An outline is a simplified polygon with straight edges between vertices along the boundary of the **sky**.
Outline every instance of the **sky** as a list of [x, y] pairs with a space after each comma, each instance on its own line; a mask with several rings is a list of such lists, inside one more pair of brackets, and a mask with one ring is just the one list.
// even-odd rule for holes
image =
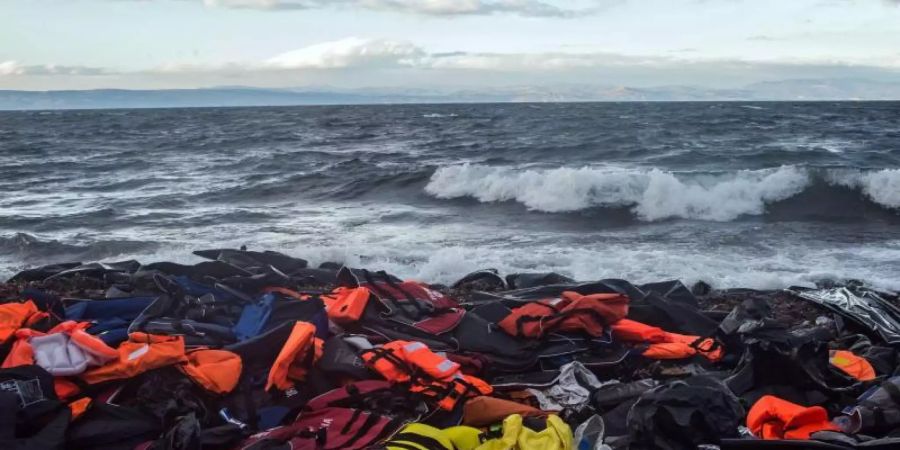
[[900, 0], [0, 0], [0, 89], [47, 90], [109, 88], [152, 89], [224, 86], [428, 89], [515, 86], [601, 85], [642, 87], [684, 85], [731, 89], [762, 81], [826, 78], [900, 82]]

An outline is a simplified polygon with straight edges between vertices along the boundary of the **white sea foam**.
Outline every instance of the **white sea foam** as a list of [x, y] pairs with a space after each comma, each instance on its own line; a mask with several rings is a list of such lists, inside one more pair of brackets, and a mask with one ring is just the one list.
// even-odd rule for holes
[[844, 170], [833, 170], [826, 173], [826, 180], [831, 184], [850, 188], [859, 189], [872, 201], [888, 208], [900, 209], [900, 169], [886, 169], [875, 171]]
[[[432, 243], [417, 242], [402, 250], [392, 246], [370, 245], [364, 249], [354, 250], [365, 252], [364, 257], [349, 250], [341, 259], [326, 248], [307, 249], [307, 255], [315, 263], [325, 260], [335, 260], [356, 266], [384, 269], [401, 277], [431, 282], [452, 283], [467, 273], [488, 267], [496, 268], [503, 274], [525, 271], [555, 271], [580, 280], [592, 280], [606, 278], [623, 278], [638, 283], [677, 278], [688, 284], [703, 280], [718, 288], [743, 287], [762, 289], [776, 289], [794, 285], [813, 286], [818, 279], [862, 279], [876, 287], [894, 290], [900, 289], [900, 283], [890, 275], [890, 259], [900, 252], [900, 242], [859, 245], [851, 249], [810, 248], [801, 244], [784, 244], [782, 250], [768, 256], [739, 254], [728, 248], [694, 250], [666, 244], [618, 244], [595, 249], [568, 245], [509, 247], [439, 246]], [[319, 251], [330, 256], [320, 260]], [[847, 259], [847, 252], [854, 253], [854, 259]]]
[[440, 168], [433, 175], [425, 190], [437, 198], [471, 197], [483, 202], [516, 201], [533, 210], [548, 212], [567, 212], [593, 207], [630, 206], [639, 219], [649, 221], [676, 218], [722, 221], [729, 221], [743, 215], [759, 215], [764, 213], [766, 204], [789, 198], [803, 191], [810, 182], [810, 176], [806, 170], [792, 166], [753, 171], [746, 170], [720, 176], [685, 177], [657, 169], [645, 170], [584, 167], [531, 170], [465, 164]]

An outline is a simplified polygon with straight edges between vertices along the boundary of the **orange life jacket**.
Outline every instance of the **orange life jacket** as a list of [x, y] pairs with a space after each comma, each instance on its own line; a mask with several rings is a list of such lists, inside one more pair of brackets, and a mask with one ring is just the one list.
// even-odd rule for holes
[[819, 406], [806, 407], [792, 403], [774, 396], [767, 395], [760, 398], [751, 408], [747, 416], [747, 426], [755, 435], [764, 439], [809, 439], [811, 434], [818, 431], [839, 431], [838, 427], [828, 420], [827, 410]]
[[511, 314], [499, 322], [499, 326], [510, 335], [537, 338], [554, 331], [571, 332], [583, 332], [596, 337], [602, 335], [604, 327], [627, 316], [629, 297], [615, 293], [583, 295], [570, 291], [565, 291], [559, 298], [547, 299], [529, 303], [513, 310]]
[[275, 387], [283, 391], [291, 388], [295, 385], [292, 380], [303, 380], [309, 367], [322, 355], [322, 341], [315, 337], [316, 328], [312, 324], [298, 321], [294, 325], [291, 333], [278, 355], [269, 372], [267, 381], [266, 390]]
[[34, 358], [33, 349], [28, 342], [28, 338], [35, 336], [41, 336], [45, 334], [35, 330], [24, 328], [15, 332], [16, 340], [12, 345], [9, 353], [3, 362], [2, 368], [9, 368], [24, 365], [34, 365]]
[[[69, 349], [69, 351], [83, 351], [95, 356], [100, 361], [106, 361], [117, 358], [118, 354], [115, 349], [111, 348], [100, 339], [83, 331], [92, 325], [87, 322], [66, 321], [57, 325], [46, 333], [27, 328], [20, 329], [15, 332], [16, 340], [2, 365], [3, 368], [36, 364], [34, 350], [30, 340], [31, 338], [47, 336], [59, 333], [67, 335], [68, 339], [67, 345], [73, 345], [81, 349]], [[53, 371], [49, 368], [45, 367], [45, 369]]]
[[325, 304], [327, 313], [330, 320], [338, 324], [348, 324], [357, 322], [362, 316], [371, 294], [370, 290], [365, 287], [350, 288], [344, 287], [339, 287], [330, 294], [321, 296]]
[[446, 410], [452, 410], [459, 400], [477, 396], [490, 394], [493, 390], [492, 386], [479, 378], [463, 374], [459, 364], [433, 352], [424, 343], [412, 341], [393, 341], [379, 348], [364, 351], [361, 356], [368, 366], [380, 373], [384, 378], [394, 383], [410, 383], [410, 391], [421, 393], [435, 399], [439, 407]]
[[219, 394], [230, 393], [237, 385], [242, 371], [242, 361], [239, 355], [226, 350], [198, 349], [187, 354], [187, 361], [177, 368], [207, 390]]
[[7, 303], [0, 305], [0, 344], [5, 343], [19, 329], [35, 322], [48, 316], [47, 314], [39, 311], [37, 307], [30, 299], [22, 303]]
[[656, 327], [628, 319], [622, 319], [612, 325], [613, 338], [623, 341], [642, 344], [646, 344], [647, 348], [643, 351], [642, 356], [653, 359], [683, 359], [699, 354], [712, 361], [719, 361], [724, 355], [724, 350], [719, 342], [713, 339], [668, 332]]
[[847, 374], [861, 381], [870, 381], [875, 379], [877, 375], [874, 369], [869, 361], [862, 357], [856, 355], [849, 351], [841, 350], [831, 350], [829, 359], [830, 363]]
[[472, 376], [459, 373], [448, 381], [440, 381], [436, 380], [428, 381], [422, 380], [410, 386], [410, 391], [423, 394], [433, 398], [437, 401], [437, 405], [442, 409], [449, 411], [454, 409], [459, 401], [471, 398], [489, 394], [493, 391], [492, 386], [479, 378]]
[[131, 378], [146, 371], [187, 361], [185, 351], [184, 340], [182, 336], [167, 336], [147, 334], [142, 332], [136, 332], [129, 335], [129, 340], [120, 344], [118, 348], [118, 358], [114, 361], [100, 367], [85, 372], [81, 377], [87, 383], [94, 384], [112, 380]]

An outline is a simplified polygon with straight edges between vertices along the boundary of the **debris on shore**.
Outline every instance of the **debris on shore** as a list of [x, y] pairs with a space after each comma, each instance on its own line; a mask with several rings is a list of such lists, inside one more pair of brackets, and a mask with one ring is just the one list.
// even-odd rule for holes
[[776, 290], [716, 289], [701, 282], [689, 288], [677, 280], [637, 285], [618, 279], [576, 281], [556, 273], [501, 274], [486, 268], [446, 286], [401, 279], [386, 272], [327, 263], [313, 269], [305, 260], [272, 251], [214, 249], [194, 252], [205, 261], [191, 265], [162, 262], [64, 263], [24, 270], [0, 286], [0, 401], [4, 402], [5, 448], [148, 449], [444, 449], [451, 450], [550, 449], [691, 449], [707, 445], [723, 449], [774, 448], [900, 448], [900, 310], [896, 293], [876, 291], [858, 282]]

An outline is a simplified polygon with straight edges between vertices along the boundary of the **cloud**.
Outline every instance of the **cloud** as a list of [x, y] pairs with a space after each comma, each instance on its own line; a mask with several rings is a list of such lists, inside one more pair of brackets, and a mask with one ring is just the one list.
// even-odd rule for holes
[[212, 7], [270, 10], [291, 10], [318, 9], [338, 7], [354, 7], [372, 10], [438, 16], [509, 14], [531, 17], [567, 17], [591, 11], [589, 10], [566, 9], [538, 0], [202, 0], [204, 5]]
[[107, 69], [83, 66], [70, 66], [50, 64], [40, 65], [23, 65], [15, 61], [8, 61], [0, 62], [0, 76], [30, 76], [67, 75], [90, 76], [102, 75], [110, 73]]
[[[869, 61], [857, 62], [830, 60], [753, 61], [749, 60], [692, 58], [690, 48], [659, 56], [638, 56], [596, 51], [568, 52], [564, 51], [525, 53], [468, 52], [464, 51], [433, 53], [409, 41], [378, 38], [349, 37], [343, 39], [313, 44], [257, 61], [234, 62], [215, 64], [171, 63], [132, 72], [147, 74], [217, 74], [235, 77], [271, 72], [303, 73], [326, 72], [333, 75], [339, 72], [358, 73], [362, 71], [397, 70], [415, 70], [423, 74], [472, 73], [542, 74], [547, 75], [586, 74], [614, 70], [633, 70], [645, 73], [703, 67], [713, 71], [741, 72], [765, 67], [802, 68], [834, 68], [873, 67], [896, 72], [900, 67], [900, 61], [881, 58], [876, 63]], [[24, 66], [11, 61], [0, 63], [0, 75], [49, 75], [53, 74], [86, 75], [116, 74], [121, 72], [88, 67], [48, 65]]]
[[350, 37], [344, 39], [316, 44], [281, 54], [249, 67], [256, 70], [291, 69], [409, 68], [445, 70], [502, 71], [558, 71], [606, 66], [645, 65], [671, 64], [678, 61], [667, 57], [638, 57], [607, 53], [589, 52], [573, 53], [563, 52], [517, 53], [463, 52], [431, 53], [407, 41]]
[[641, 56], [592, 51], [571, 51], [503, 53], [462, 51], [433, 53], [413, 43], [401, 40], [351, 37], [334, 41], [319, 43], [254, 61], [207, 64], [178, 62], [128, 71], [81, 66], [46, 65], [26, 65], [13, 61], [0, 62], [0, 87], [19, 89], [102, 88], [162, 88], [218, 86], [292, 87], [329, 86], [345, 88], [388, 87], [405, 90], [429, 87], [482, 88], [486, 87], [591, 85], [645, 87], [668, 85], [702, 85], [714, 88], [732, 88], [758, 82], [792, 79], [866, 79], [885, 82], [900, 82], [900, 58], [880, 58], [876, 60], [768, 60], [716, 59], [692, 57], [694, 53], [670, 53], [666, 56]]
[[351, 37], [339, 40], [311, 45], [303, 48], [278, 55], [265, 61], [264, 66], [269, 68], [284, 69], [338, 69], [360, 67], [377, 67], [410, 66], [417, 65], [419, 60], [426, 56], [426, 51], [408, 42], [383, 39], [368, 39]]
[[490, 71], [560, 71], [620, 66], [658, 66], [678, 63], [678, 60], [667, 57], [640, 57], [601, 52], [579, 53], [552, 52], [536, 53], [479, 53], [457, 52], [448, 54], [434, 54], [422, 59], [420, 66], [437, 69], [483, 70]]

